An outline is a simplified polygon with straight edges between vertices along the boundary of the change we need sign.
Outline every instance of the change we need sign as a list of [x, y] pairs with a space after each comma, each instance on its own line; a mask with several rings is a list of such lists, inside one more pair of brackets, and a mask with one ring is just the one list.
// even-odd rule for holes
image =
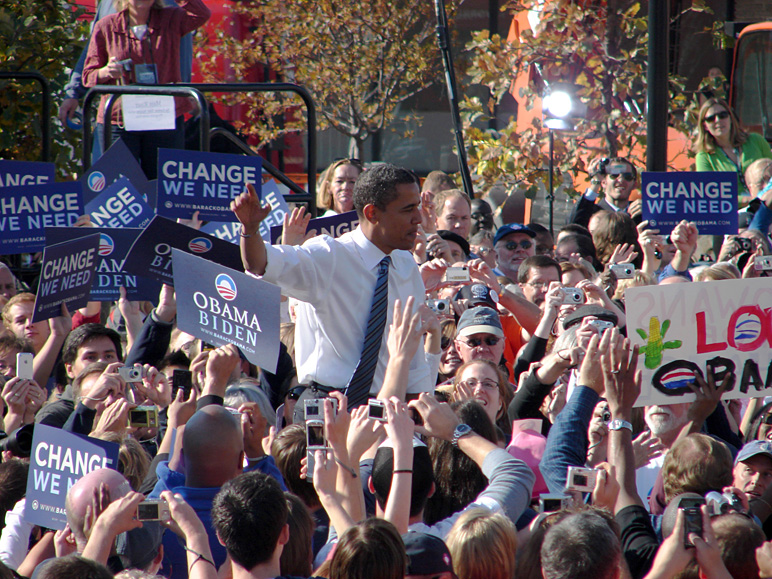
[[[312, 233], [313, 236], [320, 235], [328, 235], [331, 237], [336, 238], [355, 229], [359, 223], [359, 219], [356, 211], [351, 211], [346, 213], [325, 217], [311, 219], [306, 230], [306, 234]], [[283, 231], [283, 225], [271, 228], [271, 238], [270, 242], [272, 245], [277, 243]]]
[[59, 316], [61, 312], [61, 304], [66, 304], [70, 313], [84, 306], [88, 303], [97, 263], [97, 255], [100, 236], [93, 233], [84, 237], [46, 247], [44, 251], [39, 285], [35, 301], [32, 321], [35, 322]]
[[0, 160], [0, 188], [5, 187], [36, 185], [52, 183], [55, 181], [55, 163]]
[[190, 219], [195, 211], [199, 211], [199, 219], [206, 221], [235, 221], [236, 217], [230, 209], [230, 204], [233, 199], [243, 192], [246, 183], [253, 183], [260, 198], [262, 178], [262, 166], [260, 157], [170, 149], [159, 149], [158, 154], [159, 173], [157, 191], [157, 211], [160, 216]]
[[697, 283], [629, 288], [625, 295], [629, 338], [640, 347], [639, 368], [643, 370], [642, 390], [637, 406], [691, 401], [695, 398], [687, 384], [694, 382], [696, 374], [706, 377], [711, 374], [718, 386], [727, 374], [732, 375], [733, 385], [723, 398], [744, 398], [772, 395], [772, 285], [767, 277], [758, 279], [729, 280], [718, 283]]
[[44, 229], [48, 227], [61, 226], [72, 226], [84, 212], [82, 197], [81, 184], [75, 181], [42, 185], [11, 187], [4, 188], [0, 197], [0, 255], [37, 252], [42, 250], [45, 245]]
[[[275, 182], [263, 183], [261, 201], [271, 206], [271, 213], [261, 222], [259, 232], [261, 236], [265, 241], [269, 242], [270, 232], [275, 224], [282, 224], [285, 216], [290, 211], [284, 197]], [[238, 245], [240, 241], [241, 224], [237, 221], [233, 222], [218, 222], [212, 221], [201, 227], [201, 231], [211, 234], [218, 238]]]
[[693, 221], [697, 226], [700, 234], [713, 235], [736, 234], [738, 230], [738, 186], [737, 173], [731, 172], [643, 172], [642, 177], [642, 218], [650, 222], [651, 227], [659, 229], [661, 234], [669, 234], [681, 220]]
[[118, 444], [84, 437], [42, 424], [35, 424], [26, 494], [24, 518], [27, 522], [47, 528], [62, 530], [66, 524], [65, 501], [68, 490], [84, 475], [101, 468], [117, 469], [118, 461]]
[[98, 233], [99, 241], [96, 271], [89, 298], [90, 301], [117, 301], [120, 297], [120, 287], [125, 287], [129, 301], [141, 301], [145, 300], [155, 302], [158, 297], [161, 287], [157, 281], [128, 273], [123, 268], [125, 258], [136, 239], [142, 230], [133, 228], [90, 228], [77, 227], [73, 228], [46, 228], [46, 245], [52, 245]]
[[136, 189], [146, 196], [145, 200], [151, 207], [155, 208], [155, 194], [152, 190], [152, 199], [148, 196], [151, 188], [148, 184], [148, 180], [135, 157], [131, 153], [127, 146], [121, 139], [117, 139], [111, 146], [89, 169], [80, 179], [83, 184], [83, 193], [85, 202], [88, 203], [100, 194], [110, 185], [123, 176], [130, 180]]
[[276, 371], [279, 352], [279, 320], [280, 287], [175, 249], [173, 253], [175, 286], [178, 307], [177, 314], [177, 325], [183, 331], [217, 346], [235, 344], [250, 362], [272, 373]]
[[139, 228], [145, 227], [155, 215], [154, 211], [145, 201], [127, 177], [121, 177], [112, 184], [107, 187], [96, 197], [86, 205], [85, 210], [91, 217], [92, 223], [98, 227], [122, 228], [120, 227]]
[[125, 259], [123, 268], [126, 272], [151, 278], [170, 285], [174, 284], [172, 265], [172, 249], [174, 248], [197, 255], [230, 268], [243, 271], [239, 248], [232, 244], [187, 226], [162, 217], [156, 216], [137, 238]]

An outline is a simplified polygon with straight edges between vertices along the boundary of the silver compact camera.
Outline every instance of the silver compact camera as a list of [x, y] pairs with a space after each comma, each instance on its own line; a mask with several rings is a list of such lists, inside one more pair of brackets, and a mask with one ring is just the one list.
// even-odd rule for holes
[[583, 290], [578, 288], [570, 287], [562, 287], [561, 290], [563, 297], [562, 304], [567, 304], [576, 305], [581, 304], [585, 302], [585, 298]]
[[569, 467], [568, 470], [567, 477], [566, 490], [582, 492], [591, 492], [594, 490], [598, 474], [598, 470], [581, 467]]

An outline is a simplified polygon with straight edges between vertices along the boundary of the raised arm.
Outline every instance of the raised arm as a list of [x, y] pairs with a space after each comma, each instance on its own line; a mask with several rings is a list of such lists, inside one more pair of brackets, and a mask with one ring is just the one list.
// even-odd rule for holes
[[259, 233], [259, 228], [261, 223], [271, 211], [270, 205], [261, 203], [252, 184], [246, 184], [246, 191], [234, 199], [231, 203], [230, 208], [234, 213], [242, 226], [240, 245], [242, 261], [246, 271], [255, 275], [264, 275], [267, 263], [267, 257], [265, 243]]

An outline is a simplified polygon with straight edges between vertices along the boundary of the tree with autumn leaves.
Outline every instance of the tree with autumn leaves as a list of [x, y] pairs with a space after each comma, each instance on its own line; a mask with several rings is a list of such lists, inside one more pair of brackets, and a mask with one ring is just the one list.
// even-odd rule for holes
[[[471, 54], [471, 64], [467, 72], [474, 82], [487, 86], [490, 92], [490, 100], [467, 99], [463, 106], [470, 163], [485, 189], [497, 183], [512, 187], [517, 184], [535, 194], [537, 185], [548, 180], [547, 131], [538, 113], [529, 124], [512, 121], [499, 132], [475, 128], [475, 122], [491, 116], [504, 93], [513, 90], [522, 110], [540, 109], [542, 97], [550, 84], [561, 82], [576, 86], [575, 96], [588, 108], [583, 118], [572, 119], [576, 130], [555, 133], [555, 182], [559, 183], [566, 172], [570, 178], [587, 176], [588, 162], [598, 157], [623, 155], [633, 159], [639, 167], [645, 164], [646, 120], [645, 116], [647, 39], [647, 19], [640, 4], [633, 0], [588, 0], [581, 2], [566, 0], [513, 0], [506, 8], [517, 17], [509, 40], [480, 31], [466, 48]], [[686, 144], [693, 126], [695, 101], [690, 101], [684, 90], [682, 79], [670, 77], [670, 129], [680, 131]], [[538, 23], [530, 29], [526, 16], [529, 9], [538, 15]], [[518, 74], [519, 82], [513, 86], [513, 80]]]
[[[283, 80], [300, 84], [312, 93], [320, 118], [319, 129], [331, 127], [350, 138], [350, 154], [363, 159], [363, 144], [370, 135], [388, 126], [394, 118], [397, 106], [438, 79], [439, 58], [435, 37], [435, 22], [431, 2], [411, 2], [407, 0], [360, 0], [356, 2], [334, 2], [330, 0], [246, 0], [233, 4], [233, 9], [252, 24], [251, 32], [242, 39], [235, 38], [223, 27], [216, 41], [208, 40], [215, 52], [201, 62], [208, 82], [217, 82], [247, 78], [253, 66], [268, 67]], [[238, 97], [238, 103], [247, 104], [253, 119], [240, 129], [266, 143], [286, 132], [303, 130], [304, 125], [297, 115], [283, 114], [294, 98], [273, 94]], [[225, 79], [218, 70], [220, 59], [226, 59], [232, 68]]]
[[[0, 5], [0, 70], [13, 73], [37, 71], [46, 77], [54, 94], [54, 106], [58, 92], [68, 80], [67, 68], [76, 62], [87, 36], [88, 29], [87, 22], [75, 19], [84, 12], [65, 0], [40, 0], [33, 2], [18, 0], [7, 0]], [[41, 119], [42, 98], [40, 84], [31, 82], [11, 79], [0, 81], [0, 159], [29, 160], [40, 160], [42, 136]], [[60, 176], [70, 176], [78, 168], [80, 133], [66, 129], [57, 123], [52, 123], [52, 155]]]

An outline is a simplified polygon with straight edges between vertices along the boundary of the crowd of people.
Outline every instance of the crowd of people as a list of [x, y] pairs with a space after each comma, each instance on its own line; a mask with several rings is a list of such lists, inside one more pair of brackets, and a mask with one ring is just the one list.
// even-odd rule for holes
[[[3, 332], [0, 338], [3, 428], [8, 438], [37, 423], [120, 445], [118, 466], [90, 471], [67, 490], [65, 530], [42, 529], [24, 520], [29, 462], [16, 446], [6, 445], [0, 469], [0, 575], [10, 577], [324, 577], [335, 579], [424, 577], [493, 578], [569, 578], [772, 577], [772, 405], [763, 399], [722, 401], [730, 383], [696, 377], [695, 401], [635, 408], [642, 388], [638, 348], [628, 340], [625, 293], [631, 287], [766, 276], [753, 264], [770, 251], [771, 193], [760, 176], [772, 162], [764, 159], [748, 166], [745, 180], [755, 201], [739, 235], [727, 236], [713, 262], [695, 224], [682, 221], [666, 238], [640, 218], [640, 202], [631, 199], [639, 178], [636, 167], [624, 158], [597, 160], [591, 185], [556, 236], [538, 223], [497, 223], [499, 213], [483, 199], [472, 199], [438, 171], [422, 182], [409, 170], [384, 163], [366, 167], [354, 159], [334, 163], [323, 176], [320, 193], [329, 212], [357, 211], [359, 227], [337, 238], [305, 236], [309, 215], [298, 206], [285, 218], [282, 245], [268, 245], [257, 232], [268, 212], [250, 185], [230, 206], [241, 225], [240, 242], [244, 271], [281, 287], [284, 301], [279, 361], [274, 373], [252, 366], [234, 345], [215, 347], [177, 329], [175, 289], [165, 285], [156, 302], [94, 303], [43, 322], [31, 322], [35, 298], [5, 265], [0, 267]], [[18, 353], [33, 354], [32, 379], [16, 377]], [[135, 425], [129, 417], [138, 406], [158, 414], [157, 424]], [[137, 515], [148, 504], [162, 506], [153, 521]]]
[[[266, 245], [258, 229], [269, 213], [251, 186], [230, 205], [241, 226], [240, 247], [245, 272], [282, 287], [281, 351], [275, 373], [253, 366], [233, 344], [215, 347], [177, 329], [175, 289], [165, 285], [155, 302], [90, 303], [79, 311], [32, 323], [35, 296], [0, 263], [2, 441], [37, 423], [119, 445], [118, 468], [92, 470], [67, 490], [65, 529], [38, 528], [24, 519], [29, 462], [18, 446], [4, 446], [0, 467], [0, 577], [74, 578], [109, 577], [325, 577], [331, 579], [453, 579], [772, 578], [772, 404], [763, 399], [721, 400], [730, 383], [696, 378], [693, 402], [635, 407], [642, 388], [638, 348], [628, 340], [625, 293], [631, 287], [766, 277], [756, 261], [772, 252], [772, 152], [762, 136], [744, 133], [726, 101], [709, 98], [700, 109], [696, 169], [739, 172], [741, 187], [741, 231], [716, 243], [701, 237], [695, 223], [681, 222], [667, 237], [641, 218], [638, 168], [625, 158], [597, 159], [590, 165], [591, 182], [556, 235], [538, 222], [504, 224], [491, 199], [468, 197], [448, 175], [435, 170], [422, 183], [410, 170], [383, 163], [366, 168], [358, 159], [337, 160], [321, 175], [317, 205], [327, 216], [356, 210], [360, 226], [338, 238], [305, 235], [310, 215], [300, 206], [285, 218], [282, 245]], [[210, 12], [200, 0], [184, 0], [174, 7], [150, 0], [126, 0], [114, 14], [100, 13], [59, 114], [63, 122], [71, 116], [85, 87], [101, 84], [176, 82], [190, 75], [189, 33], [205, 23]], [[187, 101], [177, 100], [175, 130], [125, 133], [119, 105], [113, 110], [114, 135], [124, 137], [150, 179], [155, 176], [157, 146], [179, 146]], [[139, 406], [157, 413], [157, 425], [132, 425], [131, 411]], [[18, 353], [33, 354], [32, 379], [16, 377]], [[139, 510], [147, 503], [161, 506], [156, 520], [140, 520]]]

